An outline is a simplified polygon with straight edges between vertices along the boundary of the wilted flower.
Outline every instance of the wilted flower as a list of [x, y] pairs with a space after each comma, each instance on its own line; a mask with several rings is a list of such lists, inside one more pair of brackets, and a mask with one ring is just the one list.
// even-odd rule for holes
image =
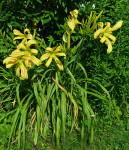
[[63, 41], [67, 43], [69, 41], [66, 39], [67, 35], [70, 35], [72, 33], [69, 29], [68, 27], [66, 31], [63, 35]]
[[56, 63], [60, 70], [63, 70], [63, 66], [61, 62], [56, 56], [62, 56], [66, 57], [66, 54], [61, 52], [61, 47], [59, 46], [55, 49], [56, 48], [47, 47], [46, 50], [47, 53], [41, 56], [40, 60], [43, 61], [47, 59], [48, 59], [48, 60], [45, 65], [46, 65], [47, 68], [51, 63], [52, 61], [52, 59], [54, 59]]
[[108, 46], [107, 53], [110, 53], [112, 50], [112, 44], [114, 44], [116, 40], [115, 36], [112, 35], [112, 31], [114, 31], [118, 29], [122, 26], [123, 21], [121, 21], [117, 22], [111, 29], [110, 25], [110, 22], [106, 22], [105, 24], [106, 26], [107, 27], [103, 28], [103, 25], [104, 27], [103, 22], [101, 22], [98, 24], [99, 28], [94, 34], [94, 36], [95, 40], [98, 36], [100, 38], [100, 42], [102, 43], [106, 42], [104, 43], [108, 45], [106, 46]]
[[71, 11], [70, 13], [72, 18], [68, 20], [68, 25], [71, 30], [72, 28], [72, 32], [74, 30], [75, 26], [75, 25], [80, 24], [82, 24], [77, 20], [78, 14], [78, 10], [74, 9], [76, 10]]

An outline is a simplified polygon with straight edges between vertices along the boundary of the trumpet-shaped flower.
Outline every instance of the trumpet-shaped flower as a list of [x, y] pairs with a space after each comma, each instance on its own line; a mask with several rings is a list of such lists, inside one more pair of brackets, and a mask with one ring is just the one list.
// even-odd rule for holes
[[31, 49], [31, 45], [35, 45], [38, 43], [34, 40], [30, 40], [25, 44], [21, 43], [16, 47], [21, 50], [23, 51], [20, 51], [24, 53], [23, 60], [24, 58], [25, 62], [26, 67], [30, 67], [34, 65], [35, 63], [38, 67], [41, 63], [41, 61], [33, 55], [37, 55], [38, 54], [38, 50], [36, 49]]
[[30, 40], [25, 43], [27, 44], [20, 43], [17, 47], [17, 49], [12, 52], [10, 56], [3, 61], [3, 64], [6, 64], [6, 68], [10, 68], [15, 65], [16, 65], [16, 76], [18, 76], [21, 80], [28, 79], [28, 75], [26, 66], [27, 67], [29, 68], [32, 67], [35, 63], [38, 67], [41, 63], [41, 61], [33, 55], [37, 55], [38, 53], [39, 52], [35, 49], [31, 49], [32, 44], [33, 45], [36, 45], [37, 44], [35, 40]]
[[107, 52], [108, 53], [110, 53], [112, 50], [112, 46], [115, 42], [116, 40], [115, 36], [112, 35], [112, 31], [114, 31], [118, 29], [122, 26], [123, 21], [121, 21], [117, 22], [111, 29], [110, 25], [110, 22], [106, 22], [105, 24], [106, 26], [107, 27], [103, 28], [104, 24], [103, 26], [103, 22], [101, 22], [98, 24], [99, 28], [94, 34], [94, 36], [95, 40], [98, 36], [100, 38], [100, 42], [102, 43], [106, 42], [104, 43], [107, 44], [108, 47]]
[[56, 63], [60, 70], [63, 70], [63, 64], [61, 62], [56, 56], [62, 56], [66, 57], [66, 54], [61, 52], [61, 46], [59, 46], [55, 49], [56, 48], [47, 47], [46, 50], [46, 54], [42, 55], [40, 59], [42, 61], [46, 60], [47, 58], [48, 60], [45, 65], [46, 65], [47, 68], [51, 63], [52, 61], [52, 59], [54, 59]]
[[10, 68], [14, 65], [16, 65], [16, 76], [18, 76], [21, 80], [28, 79], [28, 75], [27, 70], [23, 63], [24, 59], [20, 56], [19, 57], [15, 57], [10, 55], [10, 57], [7, 57], [3, 62], [3, 64], [6, 64], [6, 68]]
[[72, 28], [72, 32], [74, 30], [75, 26], [75, 25], [80, 24], [82, 24], [77, 20], [78, 14], [78, 10], [74, 9], [76, 10], [71, 11], [70, 13], [72, 18], [68, 20], [68, 25], [71, 30]]

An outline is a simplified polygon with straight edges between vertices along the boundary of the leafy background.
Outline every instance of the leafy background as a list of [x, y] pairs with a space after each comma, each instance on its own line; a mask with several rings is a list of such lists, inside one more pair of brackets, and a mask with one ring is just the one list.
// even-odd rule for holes
[[[79, 11], [79, 15], [78, 20], [82, 18], [82, 17], [86, 19], [90, 15], [90, 11], [96, 11], [97, 15], [103, 9], [103, 13], [98, 21], [106, 22], [110, 21], [112, 26], [119, 20], [124, 20], [122, 28], [117, 31], [113, 32], [117, 39], [113, 47], [113, 51], [107, 56], [106, 51], [107, 47], [103, 44], [100, 44], [99, 40], [94, 40], [92, 36], [89, 43], [89, 38], [85, 39], [85, 43], [78, 50], [83, 51], [83, 56], [81, 60], [82, 64], [85, 68], [89, 77], [100, 82], [109, 92], [111, 96], [111, 100], [113, 105], [111, 108], [111, 115], [108, 114], [109, 110], [108, 104], [92, 96], [88, 97], [89, 102], [93, 109], [99, 117], [97, 119], [98, 124], [96, 129], [95, 140], [94, 144], [91, 145], [89, 149], [95, 148], [101, 149], [105, 149], [110, 147], [112, 149], [127, 149], [128, 146], [127, 141], [128, 137], [123, 135], [128, 134], [129, 128], [129, 84], [129, 47], [128, 43], [129, 39], [128, 33], [129, 35], [129, 11], [128, 0], [99, 0], [97, 1], [93, 0], [89, 1], [81, 0], [70, 0], [72, 1], [64, 0], [54, 0], [56, 1], [48, 0], [44, 1], [38, 0], [23, 0], [19, 1], [15, 0], [3, 0], [0, 3], [0, 28], [1, 32], [0, 39], [0, 65], [3, 67], [2, 60], [9, 55], [15, 46], [12, 41], [13, 37], [12, 33], [13, 29], [17, 29], [21, 31], [26, 27], [27, 27], [33, 31], [35, 21], [37, 24], [37, 34], [41, 42], [41, 38], [45, 38], [47, 45], [50, 41], [53, 44], [62, 41], [62, 35], [65, 31], [65, 27], [64, 23], [71, 10], [78, 9]], [[0, 125], [0, 131], [2, 131], [0, 134], [0, 148], [2, 149], [7, 148], [8, 138], [7, 134], [9, 130], [11, 122], [11, 118], [7, 117]], [[28, 149], [33, 146], [33, 149], [38, 149], [38, 146], [43, 149], [47, 148], [54, 149], [55, 146], [51, 147], [51, 142], [46, 143], [40, 139], [37, 148], [32, 143], [34, 142], [26, 138], [29, 142]], [[73, 133], [69, 139], [70, 148], [65, 145], [61, 145], [62, 149], [69, 149], [73, 147], [72, 142], [73, 140], [74, 145], [78, 145], [80, 146], [76, 146], [77, 149], [81, 149], [81, 145], [78, 144], [78, 140], [73, 137], [77, 138], [77, 134]], [[11, 102], [4, 106], [6, 111], [11, 108]], [[1, 75], [0, 80], [0, 84], [5, 80], [6, 86], [9, 84]], [[2, 109], [3, 105], [1, 108], [0, 117], [3, 117], [6, 113]], [[114, 136], [114, 134], [119, 138], [111, 140], [110, 136]], [[93, 87], [100, 92], [103, 92], [97, 87]], [[72, 44], [74, 45], [78, 40], [77, 38]], [[46, 144], [46, 147], [41, 145], [42, 142]], [[93, 84], [88, 89], [92, 88]], [[112, 133], [112, 128], [115, 129]], [[84, 143], [83, 148], [86, 146]], [[13, 146], [12, 149], [16, 149]], [[3, 98], [0, 96], [1, 100]], [[67, 143], [69, 141], [64, 141]], [[28, 136], [29, 138], [29, 131]]]

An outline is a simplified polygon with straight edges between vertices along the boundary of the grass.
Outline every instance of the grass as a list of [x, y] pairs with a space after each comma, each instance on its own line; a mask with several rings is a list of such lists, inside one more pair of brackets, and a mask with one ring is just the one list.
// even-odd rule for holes
[[[94, 142], [92, 145], [88, 145], [87, 143], [87, 139], [83, 139], [85, 140], [82, 142], [80, 141], [81, 137], [80, 133], [75, 132], [75, 131], [70, 134], [67, 134], [65, 139], [62, 139], [61, 142], [60, 147], [58, 147], [54, 144], [55, 142], [51, 136], [48, 137], [50, 138], [46, 141], [43, 139], [39, 137], [37, 145], [35, 147], [33, 140], [33, 133], [30, 133], [29, 129], [28, 128], [26, 139], [26, 150], [129, 150], [129, 130], [127, 129], [126, 131], [125, 126], [125, 125], [121, 123], [121, 124], [118, 123], [114, 126], [109, 127], [111, 128], [105, 126], [104, 128], [102, 127], [97, 127], [95, 136], [94, 137]], [[8, 124], [8, 120], [5, 120], [3, 124], [0, 124], [0, 150], [6, 149], [7, 150], [17, 150], [17, 142], [14, 143], [9, 149], [7, 148], [8, 142], [8, 138], [7, 134], [9, 131], [11, 127], [11, 124]], [[86, 134], [85, 132], [85, 136], [86, 138]]]

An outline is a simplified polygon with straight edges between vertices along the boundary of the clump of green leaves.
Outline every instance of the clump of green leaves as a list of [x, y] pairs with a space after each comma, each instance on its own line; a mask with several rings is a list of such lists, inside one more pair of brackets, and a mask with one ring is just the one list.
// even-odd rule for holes
[[[93, 37], [93, 32], [96, 28], [96, 22], [98, 18], [101, 14], [97, 17], [91, 13], [88, 22], [83, 23], [82, 28], [75, 26], [77, 25], [81, 26], [82, 25], [76, 23], [77, 19], [76, 14], [72, 16], [72, 24], [66, 24], [66, 27], [68, 35], [68, 39], [66, 44], [62, 42], [62, 43], [56, 45], [56, 46], [60, 45], [61, 49], [66, 55], [66, 60], [61, 59], [64, 67], [63, 72], [58, 69], [54, 62], [52, 62], [50, 68], [45, 68], [44, 63], [38, 67], [30, 68], [29, 75], [29, 79], [22, 82], [13, 75], [13, 71], [10, 69], [11, 75], [7, 76], [5, 69], [1, 68], [1, 77], [7, 79], [7, 83], [9, 88], [8, 91], [5, 87], [1, 87], [3, 92], [4, 96], [2, 103], [6, 100], [7, 102], [11, 102], [15, 103], [7, 114], [8, 115], [12, 115], [14, 119], [9, 137], [9, 144], [13, 141], [15, 136], [16, 142], [18, 139], [18, 149], [20, 149], [21, 141], [23, 139], [23, 149], [25, 148], [26, 128], [26, 124], [30, 119], [30, 126], [31, 130], [34, 134], [34, 143], [36, 146], [39, 136], [47, 140], [48, 136], [52, 134], [55, 138], [58, 146], [61, 138], [64, 138], [66, 133], [70, 132], [74, 129], [81, 133], [80, 134], [83, 142], [85, 130], [88, 134], [88, 141], [91, 145], [93, 142], [94, 130], [96, 122], [96, 116], [104, 112], [107, 120], [111, 115], [111, 110], [114, 106], [112, 104], [110, 95], [108, 91], [100, 83], [98, 78], [94, 78], [97, 76], [93, 76], [93, 79], [87, 77], [86, 68], [89, 74], [92, 70], [96, 70], [98, 68], [95, 68], [96, 64], [92, 64], [92, 67], [90, 61], [96, 58], [101, 56], [100, 51], [96, 51], [95, 56], [88, 57], [88, 59], [92, 59], [83, 66], [81, 63], [83, 63], [82, 57], [87, 57], [86, 53], [89, 50], [88, 47], [84, 46], [87, 36]], [[49, 39], [50, 41], [48, 47], [44, 40], [43, 44], [39, 48], [41, 55], [44, 55], [45, 53], [44, 49], [50, 49], [51, 45], [58, 43], [52, 40], [50, 35]], [[46, 13], [49, 13], [48, 17], [52, 15], [53, 17], [53, 14], [49, 12]], [[74, 39], [77, 33], [78, 38], [74, 41]], [[17, 100], [15, 102], [14, 99], [9, 100], [13, 97]], [[6, 90], [9, 93], [7, 98]], [[83, 34], [79, 35], [81, 33], [85, 33], [85, 37]], [[99, 113], [99, 107], [102, 110]], [[90, 45], [87, 46], [91, 46], [89, 42], [86, 42]], [[12, 84], [11, 80], [12, 81], [16, 84]], [[83, 31], [87, 30], [87, 32], [81, 32]], [[87, 69], [88, 65], [91, 66]], [[4, 117], [0, 119], [2, 121]], [[41, 39], [37, 38], [38, 39], [41, 41]]]

